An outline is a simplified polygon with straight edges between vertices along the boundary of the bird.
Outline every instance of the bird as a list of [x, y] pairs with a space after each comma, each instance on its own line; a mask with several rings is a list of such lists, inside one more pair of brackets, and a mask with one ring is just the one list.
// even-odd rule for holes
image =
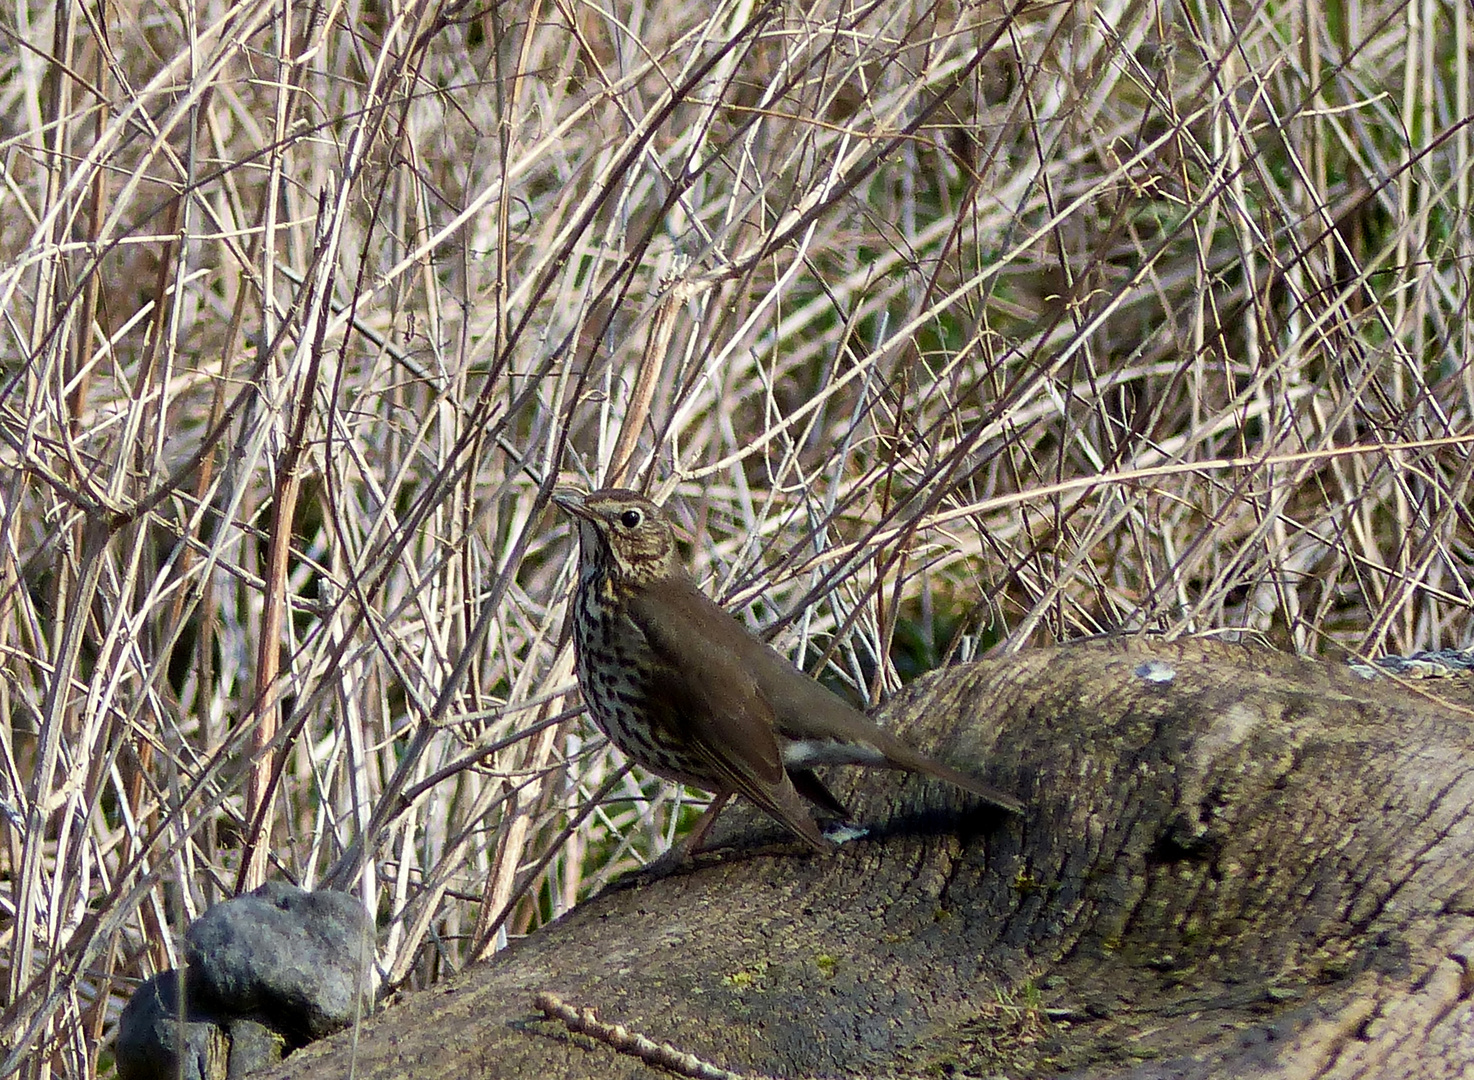
[[813, 771], [818, 765], [861, 764], [929, 774], [957, 786], [1006, 811], [1023, 812], [1021, 801], [910, 747], [794, 665], [703, 592], [680, 561], [673, 524], [662, 508], [634, 490], [609, 488], [586, 493], [557, 489], [552, 500], [577, 523], [579, 575], [571, 611], [576, 673], [584, 701], [596, 725], [631, 759], [662, 778], [714, 793], [709, 809], [685, 842], [685, 853], [695, 853], [716, 816], [733, 795], [742, 795], [772, 816], [818, 854], [835, 848], [818, 825], [809, 805], [845, 821], [850, 814]]

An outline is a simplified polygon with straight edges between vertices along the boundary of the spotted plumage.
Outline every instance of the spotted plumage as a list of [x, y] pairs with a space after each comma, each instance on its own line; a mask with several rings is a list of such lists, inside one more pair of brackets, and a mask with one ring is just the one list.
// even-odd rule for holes
[[579, 534], [579, 582], [572, 608], [577, 675], [589, 712], [602, 731], [632, 759], [666, 779], [715, 792], [712, 812], [697, 835], [732, 794], [745, 795], [820, 852], [832, 846], [817, 826], [804, 800], [842, 818], [846, 811], [811, 770], [819, 764], [865, 764], [920, 771], [951, 782], [1000, 807], [1019, 812], [1017, 800], [908, 747], [798, 669], [700, 591], [679, 561], [672, 526], [661, 508], [633, 491], [606, 489], [586, 495], [559, 491], [553, 500], [576, 520]]

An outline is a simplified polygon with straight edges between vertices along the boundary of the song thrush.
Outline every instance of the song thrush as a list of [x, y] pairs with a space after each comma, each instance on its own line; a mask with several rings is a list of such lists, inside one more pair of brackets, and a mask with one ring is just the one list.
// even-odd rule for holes
[[747, 796], [819, 852], [832, 849], [803, 799], [844, 819], [848, 813], [812, 771], [820, 764], [865, 764], [921, 772], [946, 780], [1005, 810], [1021, 811], [1021, 802], [905, 745], [796, 667], [703, 593], [679, 562], [672, 525], [660, 507], [632, 490], [606, 489], [585, 495], [560, 490], [553, 500], [576, 520], [579, 538], [579, 582], [572, 610], [577, 676], [587, 706], [601, 730], [632, 759], [663, 778], [714, 792], [713, 805], [689, 842], [691, 851], [732, 793]]

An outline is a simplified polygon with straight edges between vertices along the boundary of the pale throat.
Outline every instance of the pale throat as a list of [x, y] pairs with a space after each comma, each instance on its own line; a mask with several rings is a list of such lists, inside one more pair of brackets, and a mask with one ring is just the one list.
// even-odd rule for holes
[[579, 562], [578, 566], [580, 581], [584, 583], [597, 575], [601, 561], [607, 556], [603, 551], [604, 543], [593, 526], [586, 522], [579, 520]]

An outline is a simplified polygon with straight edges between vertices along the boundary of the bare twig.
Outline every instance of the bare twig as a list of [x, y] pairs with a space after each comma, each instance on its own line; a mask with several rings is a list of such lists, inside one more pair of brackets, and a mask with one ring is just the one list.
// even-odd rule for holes
[[657, 1043], [647, 1037], [624, 1026], [601, 1021], [592, 1007], [575, 1008], [567, 1003], [557, 994], [549, 991], [539, 991], [534, 998], [534, 1004], [550, 1019], [558, 1020], [570, 1030], [605, 1043], [617, 1051], [636, 1057], [654, 1067], [665, 1069], [678, 1075], [707, 1080], [760, 1080], [759, 1074], [748, 1074], [733, 1072], [711, 1064], [691, 1053], [680, 1050], [668, 1043]]

